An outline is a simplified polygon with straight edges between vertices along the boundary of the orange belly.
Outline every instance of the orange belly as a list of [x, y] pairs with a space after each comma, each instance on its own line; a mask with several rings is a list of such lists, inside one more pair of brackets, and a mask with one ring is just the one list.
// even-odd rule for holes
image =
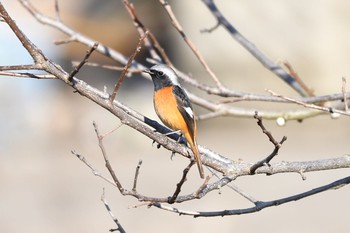
[[154, 104], [155, 110], [158, 116], [165, 125], [174, 130], [181, 130], [183, 133], [188, 131], [187, 129], [187, 125], [177, 107], [176, 99], [172, 93], [172, 87], [165, 87], [155, 92], [154, 97]]

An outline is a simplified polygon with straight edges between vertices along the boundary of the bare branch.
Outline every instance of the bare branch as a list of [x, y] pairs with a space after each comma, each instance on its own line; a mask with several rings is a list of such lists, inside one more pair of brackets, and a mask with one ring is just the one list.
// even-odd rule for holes
[[[117, 101], [113, 101], [113, 105], [108, 104], [108, 95], [88, 85], [84, 82], [75, 78], [74, 78], [72, 83], [68, 82], [67, 81], [68, 74], [57, 65], [56, 65], [47, 59], [47, 63], [42, 63], [43, 68], [49, 72], [73, 87], [78, 93], [92, 100], [112, 113], [119, 118], [121, 122], [135, 129], [148, 137], [152, 140], [155, 140], [165, 148], [180, 154], [187, 156], [187, 148], [183, 145], [176, 143], [176, 141], [169, 140], [169, 138], [153, 131], [148, 125], [154, 128], [159, 132], [165, 132], [167, 129], [148, 118], [140, 114]], [[245, 175], [250, 174], [249, 169], [250, 165], [244, 167], [248, 170], [242, 170], [240, 165], [231, 160], [227, 159], [222, 156], [200, 147], [201, 154], [203, 154], [203, 163], [208, 166], [224, 174], [236, 174]], [[35, 49], [31, 53], [40, 54], [37, 48], [29, 45], [29, 49]], [[27, 38], [17, 31], [18, 37], [23, 40], [29, 40]], [[4, 17], [5, 21], [14, 24], [14, 23], [10, 17]], [[217, 109], [217, 105], [213, 103], [207, 102], [213, 107], [213, 111]], [[0, 3], [0, 13], [4, 14], [5, 10]], [[263, 166], [256, 171], [258, 173], [264, 171]], [[193, 100], [203, 101], [203, 99], [195, 99], [193, 95], [191, 95]], [[292, 171], [293, 172], [301, 171], [300, 168]], [[342, 163], [343, 168], [349, 165]], [[289, 116], [283, 115], [287, 120]], [[317, 165], [313, 170], [318, 170]], [[253, 116], [254, 112], [250, 113], [247, 113]], [[271, 171], [265, 171], [265, 173], [271, 173]], [[30, 44], [30, 42], [21, 42], [23, 43]], [[173, 135], [169, 135], [169, 137], [174, 137]], [[287, 167], [286, 169], [287, 173], [289, 171]], [[264, 117], [263, 113], [259, 114]], [[316, 114], [320, 114], [317, 110]], [[278, 171], [282, 173], [286, 171]]]
[[77, 153], [73, 150], [72, 149], [71, 153], [81, 160], [86, 166], [90, 168], [92, 172], [95, 176], [99, 177], [109, 183], [116, 187], [117, 187], [113, 180], [110, 179], [104, 176], [98, 171], [87, 161], [83, 155]]
[[96, 42], [90, 49], [86, 51], [86, 54], [82, 61], [77, 65], [69, 75], [68, 79], [71, 83], [73, 77], [76, 75], [86, 62], [88, 62], [88, 60], [90, 56], [97, 47], [98, 47], [98, 43]]
[[31, 64], [27, 65], [18, 65], [4, 66], [0, 66], [0, 71], [13, 70], [40, 70], [41, 68], [41, 67], [35, 64]]
[[[140, 36], [141, 37], [143, 37], [146, 32], [154, 38], [155, 38], [150, 31], [150, 30], [145, 27], [137, 15], [134, 7], [128, 0], [124, 0], [122, 1], [129, 15], [133, 21], [134, 25]], [[149, 41], [150, 37], [146, 37], [144, 40], [145, 47], [147, 48], [151, 55], [153, 59], [158, 60], [156, 61], [161, 62], [161, 58], [159, 57], [157, 53], [154, 49], [152, 44], [150, 40]], [[164, 58], [169, 61], [168, 57], [165, 55], [166, 56], [162, 58], [164, 59]]]
[[55, 0], [55, 11], [56, 19], [57, 21], [61, 21], [60, 14], [60, 10], [58, 0]]
[[97, 126], [96, 122], [93, 122], [93, 124], [98, 140], [99, 146], [100, 148], [105, 161], [105, 165], [112, 177], [115, 184], [118, 188], [121, 193], [124, 193], [125, 190], [124, 189], [120, 182], [116, 176], [114, 171], [109, 161], [109, 159], [105, 149], [102, 141], [103, 139], [103, 138], [100, 133]]
[[[109, 65], [101, 64], [93, 62], [89, 62], [85, 63], [85, 66], [88, 66], [93, 67], [106, 69], [111, 70], [119, 71], [123, 71], [124, 67], [119, 66]], [[142, 70], [139, 69], [129, 68], [126, 74], [127, 77], [131, 76], [133, 74], [142, 74]], [[79, 63], [80, 62], [73, 61], [72, 64], [74, 66], [78, 65]]]
[[166, 205], [161, 203], [153, 203], [149, 205], [178, 214], [183, 215], [187, 215], [195, 217], [215, 217], [246, 214], [257, 212], [263, 209], [280, 205], [293, 201], [295, 201], [317, 194], [329, 190], [333, 189], [337, 189], [346, 185], [350, 184], [350, 176], [337, 180], [329, 184], [315, 188], [305, 192], [287, 197], [270, 201], [261, 201], [257, 202], [255, 206], [253, 207], [242, 209], [237, 209], [218, 211], [190, 211], [184, 210]]
[[128, 69], [131, 65], [137, 54], [141, 51], [141, 47], [143, 42], [147, 36], [148, 34], [147, 30], [144, 35], [140, 38], [138, 43], [134, 52], [130, 57], [122, 72], [111, 96], [109, 100], [109, 103], [112, 104], [121, 85], [126, 75]]
[[239, 44], [240, 44], [258, 60], [261, 64], [283, 80], [302, 96], [307, 96], [307, 93], [292, 76], [285, 71], [282, 67], [275, 63], [264, 54], [251, 42], [238, 31], [224, 16], [217, 7], [213, 0], [202, 0], [204, 3], [215, 17], [220, 25], [222, 25]]
[[284, 99], [291, 102], [305, 107], [308, 108], [314, 109], [329, 113], [338, 113], [338, 114], [350, 116], [350, 113], [345, 111], [339, 110], [332, 107], [326, 107], [320, 106], [313, 104], [308, 104], [301, 101], [296, 100], [292, 98], [281, 95], [278, 94], [270, 90], [267, 90], [271, 95]]
[[[237, 186], [232, 183], [229, 183], [225, 186], [233, 190], [245, 198], [249, 201], [253, 203], [259, 202], [258, 201], [258, 200], [252, 196], [248, 194], [241, 189], [237, 187]], [[211, 172], [216, 178], [220, 179], [219, 175], [215, 171], [210, 168], [208, 168]]]
[[346, 79], [344, 76], [342, 79], [342, 90], [344, 105], [345, 112], [349, 112], [348, 101], [348, 97], [347, 99], [348, 94], [346, 92]]
[[267, 164], [269, 165], [269, 163], [278, 153], [280, 148], [283, 143], [283, 142], [287, 140], [287, 137], [285, 136], [282, 138], [280, 142], [277, 142], [272, 135], [265, 127], [262, 122], [262, 118], [258, 115], [258, 112], [256, 112], [254, 116], [255, 119], [257, 119], [257, 123], [262, 130], [264, 134], [268, 137], [270, 141], [274, 146], [275, 147], [272, 153], [268, 156], [262, 160], [254, 164], [250, 169], [251, 174], [254, 174], [255, 172], [258, 168]]
[[26, 78], [43, 79], [58, 79], [55, 76], [51, 75], [40, 74], [36, 74], [25, 72], [12, 72], [0, 71], [0, 76], [8, 76], [20, 78]]
[[223, 88], [223, 86], [217, 77], [208, 65], [198, 50], [193, 43], [187, 36], [183, 30], [182, 27], [179, 22], [175, 16], [169, 3], [164, 0], [159, 0], [159, 1], [166, 11], [168, 15], [171, 20], [172, 24], [182, 37], [186, 43], [193, 52], [197, 58], [214, 81], [219, 89]]
[[103, 187], [103, 192], [101, 196], [101, 200], [104, 204], [109, 214], [117, 226], [119, 228], [115, 229], [112, 229], [110, 230], [111, 232], [115, 231], [119, 231], [121, 233], [126, 233], [126, 232], [122, 226], [119, 221], [114, 215], [110, 208], [108, 203], [105, 197], [105, 190]]
[[168, 202], [169, 204], [173, 204], [181, 191], [181, 188], [183, 184], [184, 184], [187, 179], [187, 177], [186, 179], [188, 173], [190, 169], [194, 164], [195, 163], [192, 159], [190, 163], [183, 171], [183, 175], [180, 181], [177, 185], [177, 187], [172, 197], [169, 198]]
[[284, 62], [283, 60], [283, 65], [287, 68], [290, 74], [295, 80], [297, 82], [298, 82], [301, 87], [307, 92], [308, 96], [315, 96], [314, 94], [314, 90], [308, 87], [303, 81], [299, 75], [294, 69], [292, 65], [286, 60]]
[[[28, 12], [32, 14], [34, 18], [38, 20], [42, 24], [48, 25], [59, 30], [65, 34], [69, 36], [71, 41], [78, 41], [86, 46], [91, 47], [95, 44], [96, 41], [88, 37], [77, 32], [60, 21], [57, 20], [44, 15], [34, 7], [30, 1], [26, 0], [19, 0], [23, 7], [28, 10]], [[121, 63], [126, 64], [128, 59], [120, 53], [106, 46], [102, 46], [100, 42], [100, 46], [97, 47], [96, 51]], [[133, 64], [141, 69], [145, 68], [139, 64]]]
[[138, 164], [135, 171], [134, 181], [132, 191], [136, 192], [137, 184], [137, 182], [139, 174], [140, 169], [142, 164], [142, 160], [139, 160]]
[[[185, 82], [210, 94], [218, 95], [224, 97], [239, 97], [248, 101], [258, 101], [281, 102], [287, 103], [290, 102], [277, 97], [233, 91], [229, 89], [213, 87], [203, 84], [202, 84], [177, 70], [177, 72]], [[70, 36], [70, 38], [83, 44], [91, 46], [96, 42], [88, 37], [78, 33], [64, 24], [42, 14], [36, 9], [32, 5], [28, 0], [20, 0], [23, 6], [40, 22], [44, 24], [47, 24], [61, 31]], [[189, 97], [195, 103], [211, 111], [218, 111], [221, 113], [216, 116], [228, 116], [251, 117], [253, 116], [256, 109], [250, 110], [235, 108], [230, 106], [224, 107], [213, 104], [203, 98], [191, 94]], [[265, 119], [272, 119], [274, 120], [282, 117], [286, 120], [299, 120], [317, 116], [324, 113], [310, 109], [285, 112], [281, 111], [279, 112], [263, 110], [259, 109], [259, 114]], [[97, 51], [123, 64], [127, 64], [127, 58], [116, 51], [104, 45], [100, 44], [96, 50]], [[343, 100], [343, 94], [336, 94], [317, 97], [297, 98], [294, 99], [299, 99], [306, 103], [317, 103], [326, 101]], [[141, 70], [145, 69], [145, 66], [133, 61], [132, 66]], [[337, 108], [337, 104], [334, 104], [333, 108]], [[348, 98], [350, 98], [350, 93], [347, 94]]]

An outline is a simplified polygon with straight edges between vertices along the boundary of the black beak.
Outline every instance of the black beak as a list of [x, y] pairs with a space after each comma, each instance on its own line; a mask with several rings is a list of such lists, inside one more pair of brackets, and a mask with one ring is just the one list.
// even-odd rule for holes
[[151, 71], [152, 70], [146, 69], [141, 72], [147, 73], [151, 75], [155, 74]]

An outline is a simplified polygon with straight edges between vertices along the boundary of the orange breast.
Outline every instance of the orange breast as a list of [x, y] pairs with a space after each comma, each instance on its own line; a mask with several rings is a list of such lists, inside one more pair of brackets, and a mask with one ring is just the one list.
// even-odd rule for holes
[[176, 99], [175, 98], [172, 91], [172, 87], [166, 87], [161, 89], [154, 93], [154, 104], [155, 110], [158, 116], [165, 125], [174, 130], [180, 130], [183, 132], [188, 132], [187, 125], [177, 107]]

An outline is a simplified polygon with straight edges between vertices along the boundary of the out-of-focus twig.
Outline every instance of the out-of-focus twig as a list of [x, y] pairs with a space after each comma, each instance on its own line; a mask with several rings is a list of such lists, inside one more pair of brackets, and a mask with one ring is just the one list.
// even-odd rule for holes
[[201, 0], [208, 8], [217, 20], [219, 24], [223, 26], [238, 43], [240, 44], [258, 60], [261, 64], [283, 80], [302, 96], [308, 96], [308, 94], [298, 82], [280, 66], [274, 62], [270, 59], [263, 53], [251, 42], [238, 31], [225, 17], [218, 8], [214, 2], [214, 0]]

